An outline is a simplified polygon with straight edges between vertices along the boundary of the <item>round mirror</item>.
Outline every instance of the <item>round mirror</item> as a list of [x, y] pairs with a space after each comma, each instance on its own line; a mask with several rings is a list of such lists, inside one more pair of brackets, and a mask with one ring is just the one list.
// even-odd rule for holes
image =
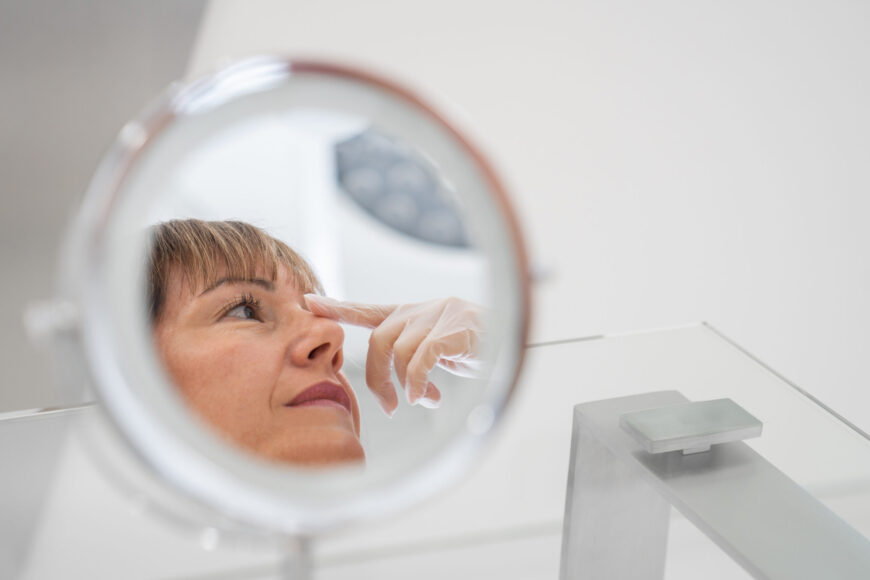
[[501, 183], [483, 157], [452, 125], [412, 93], [381, 78], [339, 66], [258, 57], [200, 80], [172, 88], [137, 119], [127, 124], [98, 169], [74, 229], [65, 276], [81, 307], [83, 344], [99, 400], [116, 432], [168, 492], [232, 521], [274, 533], [310, 533], [393, 510], [426, 497], [468, 469], [508, 402], [520, 367], [528, 324], [529, 286], [523, 247]]

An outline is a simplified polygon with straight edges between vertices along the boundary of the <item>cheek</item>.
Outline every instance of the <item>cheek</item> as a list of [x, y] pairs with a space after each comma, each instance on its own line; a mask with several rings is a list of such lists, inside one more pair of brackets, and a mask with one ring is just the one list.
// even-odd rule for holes
[[271, 397], [277, 376], [276, 365], [269, 362], [277, 357], [268, 357], [268, 350], [250, 343], [225, 341], [199, 341], [187, 339], [169, 342], [161, 351], [162, 358], [175, 385], [190, 405], [208, 420], [217, 426], [243, 430], [249, 427], [246, 423], [256, 424], [270, 409]]
[[344, 372], [339, 372], [338, 375], [340, 382], [345, 386], [351, 401], [354, 430], [357, 437], [359, 437], [360, 433], [361, 418], [358, 401], [355, 390], [352, 387]]

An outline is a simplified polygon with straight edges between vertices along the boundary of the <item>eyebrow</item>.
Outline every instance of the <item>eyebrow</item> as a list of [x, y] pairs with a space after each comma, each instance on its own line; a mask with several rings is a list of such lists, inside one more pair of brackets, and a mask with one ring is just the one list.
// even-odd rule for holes
[[219, 279], [200, 293], [199, 297], [225, 284], [255, 284], [269, 291], [274, 291], [274, 284], [268, 280], [258, 278], [252, 279], [232, 277], [224, 277]]

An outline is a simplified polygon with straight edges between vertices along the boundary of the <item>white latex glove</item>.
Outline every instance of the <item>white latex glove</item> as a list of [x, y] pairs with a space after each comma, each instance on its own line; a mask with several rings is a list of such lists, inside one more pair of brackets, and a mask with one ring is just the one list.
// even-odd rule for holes
[[314, 314], [341, 322], [373, 329], [370, 337], [366, 365], [366, 382], [388, 416], [392, 416], [398, 406], [398, 398], [391, 377], [391, 363], [410, 403], [432, 408], [439, 406], [441, 394], [435, 385], [428, 380], [428, 373], [437, 365], [455, 374], [469, 376], [479, 368], [478, 353], [483, 321], [483, 311], [481, 307], [457, 298], [445, 298], [415, 304], [397, 305], [375, 305], [340, 301], [313, 294], [306, 294], [304, 298], [309, 309]]

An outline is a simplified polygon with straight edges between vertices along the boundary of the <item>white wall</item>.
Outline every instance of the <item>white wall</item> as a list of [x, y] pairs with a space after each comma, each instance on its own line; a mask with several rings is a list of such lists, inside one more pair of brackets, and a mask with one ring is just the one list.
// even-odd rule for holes
[[56, 292], [57, 262], [63, 234], [101, 158], [124, 122], [136, 114], [155, 94], [181, 75], [201, 17], [204, 1], [82, 0], [70, 3], [47, 0], [5, 0], [0, 3], [0, 209], [0, 412], [75, 403], [73, 396], [58, 389], [49, 356], [29, 343], [22, 321], [25, 305], [51, 298]]
[[[205, 71], [227, 58], [265, 51], [334, 58], [370, 66], [415, 86], [464, 120], [510, 180], [535, 259], [553, 275], [539, 288], [534, 339], [541, 340], [707, 320], [869, 431], [867, 386], [870, 375], [861, 358], [868, 348], [870, 266], [866, 260], [870, 137], [870, 40], [867, 4], [841, 1], [808, 3], [694, 2], [409, 2], [289, 1], [213, 2], [201, 27], [189, 70]], [[20, 322], [23, 305], [52, 295], [56, 251], [64, 224], [115, 130], [180, 70], [199, 7], [169, 11], [96, 2], [70, 12], [38, 3], [14, 3], [4, 9], [1, 59], [9, 81], [3, 93], [3, 211], [0, 215], [0, 257], [3, 267], [0, 346], [0, 411], [59, 403], [43, 358], [28, 345]]]
[[536, 262], [552, 274], [537, 292], [535, 341], [707, 320], [776, 369], [870, 431], [870, 373], [862, 358], [870, 346], [870, 263], [864, 255], [869, 245], [870, 121], [870, 5], [852, 2], [646, 2], [621, 0], [602, 2], [391, 2], [387, 0], [295, 2], [261, 0], [244, 3], [213, 1], [190, 65], [193, 73], [211, 69], [222, 60], [260, 52], [277, 52], [337, 59], [368, 66], [403, 80], [451, 108], [482, 143], [509, 180]]
[[[443, 103], [449, 102], [509, 179], [536, 262], [552, 274], [537, 293], [535, 341], [708, 320], [787, 376], [870, 431], [869, 371], [860, 356], [868, 352], [870, 268], [866, 260], [870, 139], [870, 6], [855, 2], [771, 3], [693, 1], [508, 2], [435, 2], [261, 1], [211, 3], [189, 66], [191, 72], [208, 70], [223, 59], [265, 51], [327, 57], [363, 64], [403, 80]], [[84, 544], [161, 564], [164, 577], [199, 577], [208, 571], [230, 579], [234, 565], [272, 563], [271, 555], [220, 552], [208, 564], [195, 539], [178, 537], [155, 522], [132, 523], [120, 516], [77, 535]], [[108, 511], [127, 509], [80, 473], [78, 489]], [[3, 382], [22, 393], [20, 377], [36, 376], [25, 356], [13, 355]], [[559, 527], [550, 517], [529, 534], [554, 541], [540, 552], [555, 567]], [[455, 489], [441, 496], [445, 519], [458, 512], [453, 526], [431, 532], [452, 533], [465, 525]], [[23, 239], [5, 230], [3, 271], [21, 271], [11, 240]], [[67, 502], [67, 508], [80, 515], [62, 532], [101, 515], [85, 503]], [[15, 294], [5, 291], [11, 321], [19, 314], [26, 288]], [[497, 474], [510, 460], [490, 456], [484, 469]], [[109, 578], [117, 575], [110, 557], [93, 564]], [[392, 574], [396, 578], [425, 565], [425, 555]], [[363, 544], [370, 528], [362, 528], [345, 542]], [[32, 283], [41, 297], [51, 293], [34, 273]], [[74, 130], [56, 155], [71, 155]], [[491, 556], [522, 554], [508, 545]], [[4, 345], [18, 341], [17, 334], [3, 331]], [[546, 426], [551, 422], [543, 412], [535, 419]], [[50, 81], [58, 71], [46, 68], [43, 74]], [[520, 432], [505, 430], [504, 442]], [[131, 115], [139, 104], [122, 105]]]

